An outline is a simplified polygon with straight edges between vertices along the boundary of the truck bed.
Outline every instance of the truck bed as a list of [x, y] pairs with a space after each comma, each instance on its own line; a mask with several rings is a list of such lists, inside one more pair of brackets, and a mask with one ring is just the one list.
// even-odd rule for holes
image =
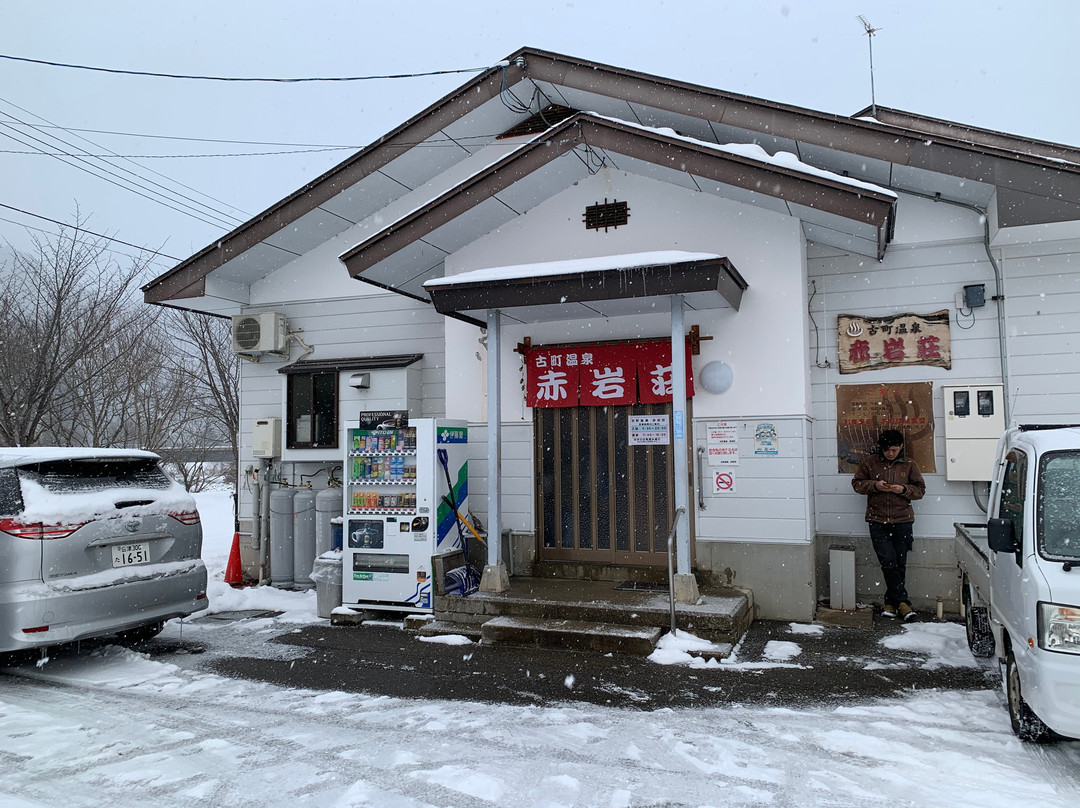
[[954, 523], [955, 533], [955, 549], [959, 567], [965, 574], [974, 591], [973, 605], [984, 605], [989, 603], [990, 591], [989, 552], [986, 524], [976, 524]]

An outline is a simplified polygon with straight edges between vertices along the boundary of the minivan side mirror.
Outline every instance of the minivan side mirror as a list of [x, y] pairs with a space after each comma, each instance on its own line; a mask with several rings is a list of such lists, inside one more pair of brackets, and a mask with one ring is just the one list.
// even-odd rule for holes
[[1014, 553], [1019, 551], [1020, 547], [1016, 539], [1014, 525], [1010, 518], [988, 518], [987, 527], [988, 547], [995, 552], [1005, 552]]

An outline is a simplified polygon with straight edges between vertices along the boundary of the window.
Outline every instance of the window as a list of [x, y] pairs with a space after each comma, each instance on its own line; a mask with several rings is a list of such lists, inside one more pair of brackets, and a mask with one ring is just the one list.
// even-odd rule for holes
[[287, 379], [287, 411], [286, 446], [290, 449], [338, 448], [337, 405], [337, 372], [291, 373]]
[[1044, 557], [1054, 560], [1076, 562], [1080, 557], [1080, 531], [1076, 528], [1080, 521], [1080, 451], [1061, 451], [1045, 454], [1040, 461], [1038, 512], [1039, 551]]
[[1024, 511], [1025, 507], [1026, 493], [1027, 458], [1022, 452], [1014, 451], [1007, 456], [1001, 487], [999, 517], [1009, 519], [1014, 523], [1014, 533], [1018, 546], [1023, 546]]

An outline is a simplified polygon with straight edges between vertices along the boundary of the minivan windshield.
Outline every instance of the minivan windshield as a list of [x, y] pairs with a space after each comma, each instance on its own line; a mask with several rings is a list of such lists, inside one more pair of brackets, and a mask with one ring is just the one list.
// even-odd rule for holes
[[1072, 450], [1048, 453], [1041, 457], [1038, 484], [1038, 521], [1037, 528], [1039, 553], [1050, 560], [1073, 561], [1080, 559], [1080, 451]]
[[167, 490], [172, 484], [170, 478], [163, 472], [154, 458], [81, 458], [45, 462], [19, 468], [20, 474], [33, 480], [52, 493], [63, 494], [85, 493], [120, 488], [134, 488]]

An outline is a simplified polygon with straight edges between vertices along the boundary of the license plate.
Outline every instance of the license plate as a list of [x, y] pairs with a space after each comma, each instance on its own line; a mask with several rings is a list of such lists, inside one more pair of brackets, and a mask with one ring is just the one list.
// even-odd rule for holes
[[146, 563], [150, 561], [149, 546], [148, 542], [141, 542], [119, 545], [113, 545], [112, 552], [113, 567], [121, 567]]

